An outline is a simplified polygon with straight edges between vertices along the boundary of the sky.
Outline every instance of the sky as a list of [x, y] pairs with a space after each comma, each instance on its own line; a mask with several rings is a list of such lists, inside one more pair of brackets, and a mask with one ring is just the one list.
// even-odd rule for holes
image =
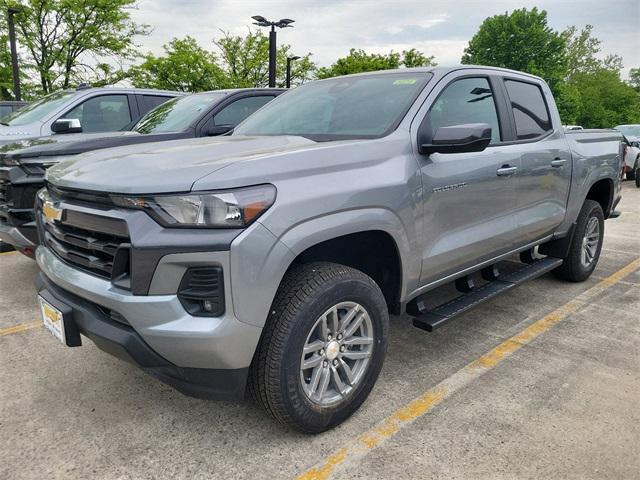
[[439, 65], [451, 65], [459, 62], [465, 46], [486, 17], [523, 7], [535, 7], [547, 10], [550, 27], [561, 31], [570, 25], [581, 26], [593, 24], [595, 36], [601, 40], [602, 56], [612, 53], [622, 56], [624, 65], [623, 78], [630, 68], [640, 67], [640, 0], [560, 0], [550, 1], [498, 0], [490, 1], [468, 0], [443, 1], [425, 0], [349, 0], [345, 1], [325, 0], [230, 1], [226, 0], [138, 0], [136, 9], [131, 12], [135, 21], [150, 25], [153, 29], [150, 36], [137, 39], [141, 51], [162, 54], [162, 46], [174, 37], [194, 36], [203, 47], [213, 49], [212, 40], [220, 35], [221, 30], [236, 34], [245, 34], [251, 25], [253, 15], [262, 15], [271, 20], [290, 18], [295, 20], [295, 27], [278, 31], [278, 43], [291, 44], [293, 54], [313, 53], [312, 59], [320, 66], [328, 66], [336, 59], [347, 54], [350, 48], [361, 48], [368, 52], [379, 53], [415, 48], [435, 58]]

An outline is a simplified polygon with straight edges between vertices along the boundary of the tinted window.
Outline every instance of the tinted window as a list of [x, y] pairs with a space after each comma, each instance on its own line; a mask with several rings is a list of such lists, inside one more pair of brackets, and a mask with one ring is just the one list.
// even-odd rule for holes
[[14, 109], [10, 106], [0, 106], [0, 118], [2, 118], [7, 115], [11, 113], [13, 110]]
[[30, 104], [6, 118], [4, 122], [12, 126], [22, 126], [37, 121], [44, 121], [57, 110], [70, 100], [77, 93], [68, 91], [60, 91], [47, 95], [40, 100]]
[[174, 97], [169, 97], [154, 95], [141, 95], [142, 101], [142, 114], [144, 114], [164, 103], [168, 100]]
[[63, 116], [63, 118], [76, 119], [80, 120], [84, 133], [96, 132], [116, 131], [121, 129], [131, 122], [131, 117], [127, 95], [104, 95], [91, 98], [82, 103]]
[[235, 131], [234, 135], [299, 135], [315, 140], [335, 140], [345, 138], [375, 138], [386, 134], [398, 124], [411, 104], [430, 78], [430, 74], [415, 72], [411, 73], [377, 74], [337, 78], [309, 83], [296, 88], [270, 102], [240, 125]]
[[219, 93], [203, 93], [174, 98], [162, 104], [143, 117], [136, 125], [133, 130], [143, 134], [173, 132], [181, 132], [185, 130], [203, 115], [224, 98], [225, 94]]
[[515, 120], [517, 139], [528, 139], [537, 137], [552, 129], [552, 127], [544, 98], [541, 89], [537, 85], [511, 80], [506, 80], [505, 84], [512, 107]]
[[428, 116], [428, 125], [431, 130], [431, 139], [439, 127], [473, 123], [485, 123], [490, 125], [492, 129], [492, 143], [500, 142], [501, 138], [500, 128], [493, 93], [489, 81], [485, 78], [463, 78], [448, 85], [432, 106]]
[[213, 120], [215, 125], [231, 125], [236, 126], [245, 119], [274, 98], [273, 96], [257, 96], [255, 97], [249, 97], [240, 99], [223, 108], [220, 112], [215, 115]]

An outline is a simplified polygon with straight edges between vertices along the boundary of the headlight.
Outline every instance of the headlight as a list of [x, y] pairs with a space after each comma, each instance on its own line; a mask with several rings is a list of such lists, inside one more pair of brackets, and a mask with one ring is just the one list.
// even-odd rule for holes
[[260, 185], [258, 186], [225, 191], [173, 195], [159, 195], [139, 197], [131, 197], [111, 196], [114, 203], [121, 207], [142, 209], [146, 211], [160, 223], [169, 227], [241, 228], [250, 224], [266, 211], [275, 202], [276, 190], [273, 185]]

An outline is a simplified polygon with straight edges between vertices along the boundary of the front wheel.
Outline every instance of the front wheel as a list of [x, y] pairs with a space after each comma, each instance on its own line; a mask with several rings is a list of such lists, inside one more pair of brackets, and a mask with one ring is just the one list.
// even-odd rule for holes
[[562, 265], [554, 270], [554, 274], [561, 279], [574, 282], [581, 282], [589, 278], [596, 266], [600, 255], [604, 237], [604, 216], [602, 208], [598, 202], [591, 200], [586, 200], [578, 216], [575, 229], [568, 256], [564, 260]]
[[385, 299], [377, 284], [362, 272], [342, 265], [327, 263], [313, 263], [293, 267], [285, 276], [277, 294], [250, 372], [249, 389], [255, 399], [278, 421], [307, 433], [318, 433], [334, 427], [345, 420], [358, 409], [370, 393], [382, 367], [387, 346], [388, 314]]

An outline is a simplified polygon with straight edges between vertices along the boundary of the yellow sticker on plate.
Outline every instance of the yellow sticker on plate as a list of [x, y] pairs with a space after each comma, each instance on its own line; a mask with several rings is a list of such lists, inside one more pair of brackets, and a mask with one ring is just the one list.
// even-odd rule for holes
[[399, 79], [394, 81], [394, 85], [412, 85], [416, 83], [417, 81], [417, 79]]

